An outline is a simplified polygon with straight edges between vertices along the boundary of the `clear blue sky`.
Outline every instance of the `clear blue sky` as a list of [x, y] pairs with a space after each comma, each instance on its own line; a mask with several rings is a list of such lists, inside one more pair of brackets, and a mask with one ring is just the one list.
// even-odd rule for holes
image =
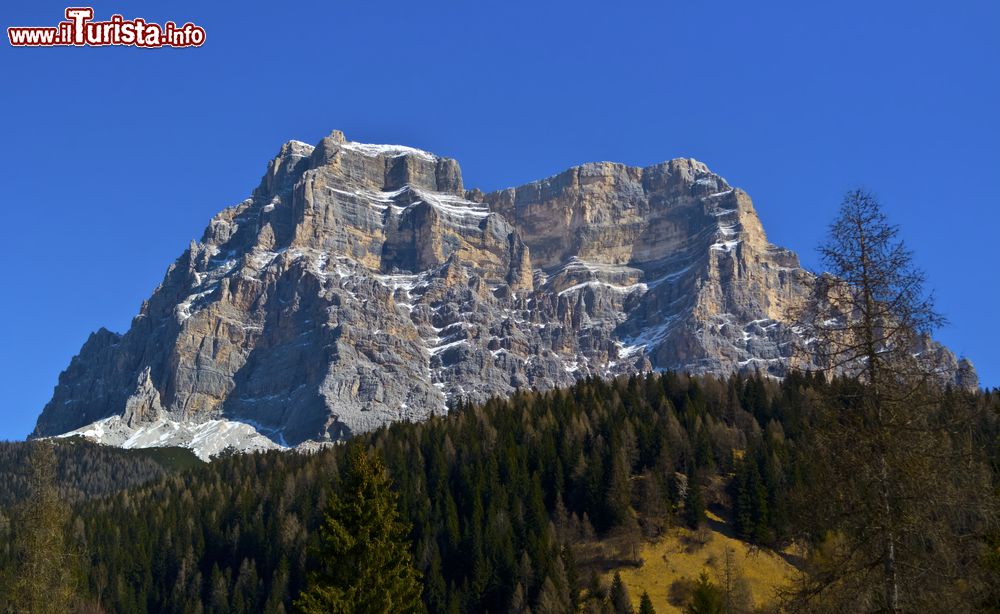
[[[752, 195], [772, 241], [799, 251], [807, 265], [816, 265], [815, 249], [845, 190], [860, 183], [879, 193], [892, 219], [900, 224], [951, 323], [937, 336], [974, 361], [985, 385], [1000, 386], [997, 256], [1000, 80], [1000, 10], [997, 2], [745, 2], [355, 2], [295, 2], [102, 2], [94, 5], [98, 20], [116, 12], [153, 21], [193, 21], [207, 29], [207, 43], [198, 49], [70, 48], [14, 49], [3, 39], [0, 49], [4, 269], [0, 305], [0, 438], [22, 438], [31, 430], [58, 377], [91, 331], [103, 326], [122, 332], [170, 265], [218, 209], [245, 199], [284, 140], [315, 142], [336, 127], [353, 140], [407, 144], [459, 159], [468, 186], [491, 190], [540, 178], [585, 161], [608, 160], [644, 165], [679, 156], [696, 157]], [[1, 25], [55, 25], [66, 4], [34, 0], [4, 2]]]

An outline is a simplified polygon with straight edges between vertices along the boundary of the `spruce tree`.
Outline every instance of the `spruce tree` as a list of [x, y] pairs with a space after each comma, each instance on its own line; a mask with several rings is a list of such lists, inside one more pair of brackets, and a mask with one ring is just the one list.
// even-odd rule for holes
[[621, 578], [619, 573], [615, 572], [608, 597], [610, 607], [612, 612], [616, 614], [633, 614], [633, 610], [631, 600], [628, 591]]
[[420, 598], [422, 587], [412, 560], [406, 525], [399, 519], [396, 504], [396, 494], [391, 491], [386, 471], [381, 458], [376, 454], [370, 457], [362, 445], [354, 442], [347, 451], [347, 465], [340, 486], [330, 497], [319, 532], [319, 544], [313, 555], [313, 569], [308, 573], [306, 589], [294, 603], [303, 614], [335, 613], [378, 614], [385, 612], [411, 613], [425, 611]]
[[753, 536], [754, 529], [753, 500], [749, 485], [750, 463], [744, 458], [738, 463], [734, 478], [729, 487], [730, 492], [733, 503], [733, 510], [734, 524], [737, 534], [742, 538], [747, 539]]
[[656, 611], [653, 605], [652, 601], [647, 592], [644, 591], [640, 599], [640, 606], [638, 614], [656, 614]]
[[711, 582], [706, 572], [703, 571], [700, 575], [693, 592], [692, 601], [686, 609], [687, 614], [721, 614], [725, 613], [724, 597], [723, 593], [715, 584]]
[[696, 529], [704, 523], [706, 519], [704, 500], [702, 494], [698, 476], [697, 474], [693, 474], [689, 480], [687, 492], [685, 498], [685, 505], [684, 514], [687, 525], [692, 529]]

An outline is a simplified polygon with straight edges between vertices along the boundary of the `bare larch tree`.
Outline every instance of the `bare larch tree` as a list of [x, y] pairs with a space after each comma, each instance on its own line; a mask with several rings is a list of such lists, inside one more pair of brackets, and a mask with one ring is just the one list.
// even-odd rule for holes
[[974, 403], [943, 403], [944, 396], [955, 394], [946, 388], [938, 353], [921, 351], [923, 338], [943, 322], [924, 286], [924, 274], [914, 266], [912, 254], [899, 238], [899, 228], [889, 223], [876, 197], [860, 189], [848, 193], [820, 251], [827, 273], [815, 276], [814, 299], [799, 315], [799, 324], [811, 342], [812, 361], [822, 366], [833, 383], [830, 394], [818, 400], [811, 433], [812, 479], [800, 509], [804, 536], [814, 545], [809, 569], [789, 595], [792, 607], [806, 610], [906, 612], [937, 611], [946, 604], [974, 603], [977, 588], [975, 568], [984, 524], [990, 514], [988, 469], [981, 448], [966, 428]]

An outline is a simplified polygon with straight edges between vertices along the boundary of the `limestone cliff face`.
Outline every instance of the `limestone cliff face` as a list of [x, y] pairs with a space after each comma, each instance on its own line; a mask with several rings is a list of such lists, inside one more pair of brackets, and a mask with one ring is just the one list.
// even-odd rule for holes
[[[481, 400], [525, 387], [552, 388], [589, 375], [608, 376], [658, 368], [720, 373], [757, 369], [781, 376], [804, 344], [789, 323], [789, 313], [807, 298], [806, 276], [793, 253], [769, 244], [748, 195], [732, 187], [699, 162], [684, 158], [640, 169], [612, 163], [587, 164], [542, 181], [489, 194], [465, 190], [457, 162], [407, 147], [353, 143], [336, 131], [314, 147], [295, 141], [284, 144], [249, 199], [214, 216], [203, 236], [175, 262], [123, 336], [102, 329], [90, 338], [63, 374], [35, 429], [36, 436], [62, 433], [115, 414], [131, 425], [165, 418], [196, 422], [222, 418], [245, 422], [284, 444], [338, 438], [395, 420], [419, 420], [445, 410], [449, 399]], [[928, 347], [954, 361], [956, 377], [967, 383], [975, 372], [928, 339]]]
[[[609, 338], [617, 342], [606, 361], [629, 361], [636, 370], [648, 367], [718, 372], [757, 368], [779, 375], [787, 368], [795, 347], [787, 321], [808, 292], [796, 255], [769, 243], [747, 193], [735, 189], [696, 160], [679, 159], [643, 169], [610, 163], [588, 164], [543, 181], [486, 196], [489, 206], [513, 220], [532, 253], [532, 262], [550, 274], [545, 285], [557, 294], [581, 295], [587, 304], [610, 303], [610, 308], [597, 316], [615, 322]], [[601, 373], [601, 360], [595, 356], [585, 366]]]

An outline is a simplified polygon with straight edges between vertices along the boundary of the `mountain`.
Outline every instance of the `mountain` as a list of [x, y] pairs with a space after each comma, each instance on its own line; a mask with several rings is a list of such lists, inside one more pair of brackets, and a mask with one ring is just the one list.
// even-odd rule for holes
[[[769, 244], [749, 196], [693, 159], [677, 159], [643, 168], [605, 162], [581, 165], [544, 180], [488, 194], [465, 189], [457, 161], [412, 148], [351, 142], [336, 130], [314, 147], [295, 140], [284, 144], [249, 199], [214, 216], [201, 238], [179, 257], [123, 335], [102, 329], [92, 335], [60, 377], [52, 398], [40, 415], [33, 437], [77, 433], [125, 447], [185, 444], [205, 458], [228, 448], [248, 450], [340, 439], [397, 420], [415, 421], [446, 411], [450, 401], [481, 401], [519, 389], [567, 386], [579, 379], [667, 369], [709, 374], [756, 370], [780, 377], [791, 367], [809, 367], [808, 344], [791, 322], [790, 313], [809, 299], [809, 274], [791, 251]], [[955, 383], [975, 386], [973, 367], [928, 338], [921, 349], [941, 354]]]

